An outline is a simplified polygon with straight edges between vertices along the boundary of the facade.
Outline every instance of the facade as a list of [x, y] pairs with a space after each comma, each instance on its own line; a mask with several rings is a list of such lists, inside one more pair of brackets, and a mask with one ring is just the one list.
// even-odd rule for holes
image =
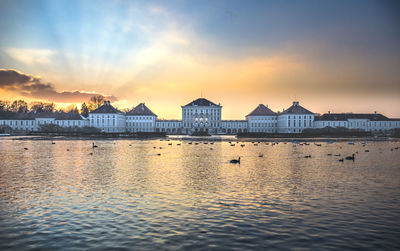
[[183, 124], [182, 120], [157, 120], [156, 123], [156, 132], [164, 132], [168, 134], [180, 134], [184, 133]]
[[247, 123], [248, 121], [249, 132], [273, 133], [277, 133], [277, 114], [271, 110], [266, 106], [262, 104], [261, 104], [249, 114], [246, 117]]
[[24, 132], [39, 131], [41, 126], [48, 125], [57, 125], [64, 128], [83, 127], [89, 126], [89, 120], [77, 113], [66, 113], [62, 112], [56, 113], [36, 113], [31, 112], [27, 113], [0, 113], [0, 128], [4, 129], [8, 128], [15, 131]]
[[219, 134], [231, 134], [244, 133], [248, 132], [248, 121], [244, 120], [222, 120], [221, 123], [221, 129], [219, 132]]
[[390, 119], [383, 115], [378, 113], [366, 114], [342, 113], [332, 113], [328, 112], [328, 113], [316, 118], [314, 122], [314, 128], [323, 128], [327, 127], [336, 128], [340, 127], [350, 129], [356, 129], [366, 131], [370, 131], [374, 132], [392, 130], [390, 129], [400, 128], [400, 120], [396, 119]]
[[126, 113], [126, 131], [129, 132], [155, 132], [156, 125], [156, 121], [157, 117], [144, 103], [140, 103], [139, 105], [134, 108], [130, 111]]
[[292, 106], [280, 113], [276, 113], [265, 105], [260, 104], [242, 120], [222, 120], [222, 107], [204, 98], [199, 98], [182, 107], [182, 120], [168, 120], [158, 119], [156, 114], [151, 111], [145, 104], [141, 103], [131, 110], [124, 113], [115, 108], [107, 101], [89, 114], [87, 119], [76, 113], [22, 113], [0, 112], [0, 129], [9, 129], [22, 132], [39, 131], [42, 126], [49, 125], [55, 125], [65, 128], [70, 128], [91, 126], [108, 133], [163, 132], [167, 134], [192, 134], [198, 132], [213, 134], [233, 134], [250, 132], [255, 133], [300, 133], [310, 128], [340, 127], [365, 131], [380, 132], [400, 128], [400, 119], [391, 119], [381, 114], [328, 113], [315, 117], [313, 113], [300, 105], [298, 101], [294, 101]]
[[292, 106], [285, 110], [277, 116], [278, 124], [277, 122], [278, 129], [277, 127], [279, 133], [301, 133], [304, 129], [313, 128], [314, 114], [308, 110], [301, 106], [300, 106], [298, 101], [294, 101]]
[[112, 106], [109, 101], [104, 101], [104, 104], [93, 111], [89, 113], [90, 126], [95, 127], [99, 129], [103, 132], [112, 132], [116, 133], [117, 132], [121, 133], [126, 131], [126, 118], [125, 114], [120, 111]]
[[191, 134], [197, 132], [203, 132], [213, 134], [217, 134], [221, 126], [221, 114], [222, 106], [218, 104], [218, 105], [208, 100], [203, 98], [199, 98], [182, 107], [182, 119], [184, 131], [185, 134]]

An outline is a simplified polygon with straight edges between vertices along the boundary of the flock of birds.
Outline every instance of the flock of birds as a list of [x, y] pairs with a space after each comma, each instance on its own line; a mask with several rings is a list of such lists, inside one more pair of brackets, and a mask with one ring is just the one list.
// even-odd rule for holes
[[[338, 159], [339, 162], [343, 162], [346, 160], [350, 160], [355, 161], [355, 157], [358, 152], [357, 151], [351, 155]], [[293, 147], [302, 146], [307, 146], [311, 144], [307, 142], [302, 142], [292, 141]], [[214, 142], [195, 142], [191, 141], [187, 144], [192, 145], [207, 144], [214, 145]], [[228, 163], [236, 164], [240, 164], [241, 160], [241, 156], [236, 159], [231, 159]], [[277, 141], [274, 142], [265, 142], [264, 141], [265, 145], [269, 145], [274, 146], [280, 143]], [[336, 154], [328, 153], [327, 156], [341, 157], [341, 154]], [[233, 142], [229, 141], [230, 146], [234, 146], [239, 143], [239, 141]], [[256, 142], [252, 141], [251, 143], [255, 146], [257, 146], [262, 142]], [[93, 141], [92, 144], [92, 149], [98, 148], [98, 144], [97, 146]], [[392, 151], [400, 149], [400, 147], [394, 147], [390, 149]], [[315, 146], [320, 147], [323, 145], [320, 143], [314, 143]], [[304, 158], [312, 158], [311, 154], [309, 154], [304, 156]], [[365, 141], [361, 143], [363, 148], [367, 145]], [[261, 153], [257, 156], [261, 158], [264, 157], [264, 154]], [[153, 149], [163, 149], [163, 147], [158, 147], [154, 146]], [[245, 143], [241, 143], [239, 147], [245, 147]], [[327, 144], [333, 144], [333, 141], [328, 141]], [[348, 142], [349, 145], [354, 145], [354, 142]], [[161, 153], [157, 153], [156, 156], [161, 156]], [[93, 156], [93, 151], [88, 154]], [[51, 141], [51, 144], [57, 144], [53, 141]], [[283, 142], [284, 145], [291, 142]], [[172, 143], [168, 143], [168, 146], [172, 146]], [[181, 145], [181, 143], [177, 143], [177, 147]], [[24, 150], [28, 150], [28, 148], [24, 146]], [[364, 152], [370, 152], [367, 148]], [[209, 150], [214, 150], [211, 146]], [[70, 151], [68, 148], [65, 150]], [[163, 142], [163, 139], [159, 140]], [[170, 141], [168, 138], [166, 141]], [[129, 146], [133, 146], [130, 143]], [[341, 145], [339, 148], [342, 149]]]

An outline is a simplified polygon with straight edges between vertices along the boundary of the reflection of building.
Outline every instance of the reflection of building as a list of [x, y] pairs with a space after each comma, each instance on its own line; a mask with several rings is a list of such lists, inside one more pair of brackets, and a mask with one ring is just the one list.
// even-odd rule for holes
[[164, 132], [168, 134], [192, 134], [198, 132], [202, 132], [210, 134], [235, 134], [244, 132], [259, 133], [300, 133], [305, 129], [313, 128], [338, 127], [368, 131], [385, 131], [400, 127], [400, 119], [390, 119], [381, 114], [355, 114], [351, 113], [335, 114], [329, 112], [314, 119], [314, 114], [300, 105], [296, 100], [292, 106], [280, 113], [276, 113], [263, 104], [258, 105], [252, 112], [247, 115], [245, 120], [222, 120], [222, 107], [204, 98], [199, 98], [182, 107], [182, 120], [160, 120], [143, 102], [130, 111], [124, 113], [115, 108], [107, 101], [89, 114], [87, 119], [76, 113], [22, 113], [0, 112], [0, 127], [2, 131], [9, 129], [17, 131], [39, 131], [41, 126], [52, 125], [68, 128], [91, 126], [98, 128], [103, 132], [113, 132], [117, 133], [128, 132]]

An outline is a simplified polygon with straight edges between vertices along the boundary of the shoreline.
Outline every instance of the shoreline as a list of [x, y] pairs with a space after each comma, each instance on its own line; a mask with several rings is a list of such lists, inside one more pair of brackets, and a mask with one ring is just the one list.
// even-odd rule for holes
[[142, 140], [154, 140], [167, 141], [171, 140], [188, 141], [197, 141], [220, 142], [293, 142], [345, 142], [349, 141], [356, 142], [366, 141], [370, 142], [375, 141], [400, 141], [400, 138], [388, 137], [389, 136], [381, 137], [375, 137], [371, 136], [367, 137], [339, 137], [319, 136], [311, 137], [307, 136], [297, 137], [265, 137], [261, 138], [239, 137], [235, 135], [223, 135], [201, 136], [179, 135], [167, 135], [163, 136], [159, 135], [145, 136], [129, 136], [125, 135], [121, 136], [99, 135], [57, 135], [2, 135], [0, 139], [23, 140], [49, 140], [53, 141], [66, 140]]

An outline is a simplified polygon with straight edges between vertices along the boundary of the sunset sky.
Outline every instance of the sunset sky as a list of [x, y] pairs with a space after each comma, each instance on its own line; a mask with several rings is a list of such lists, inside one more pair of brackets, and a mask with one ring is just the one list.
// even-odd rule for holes
[[333, 112], [379, 112], [391, 117], [400, 117], [400, 1], [351, 1], [107, 1], [36, 1], [0, 0], [0, 99], [16, 99], [54, 101], [60, 106], [87, 101], [92, 94], [104, 94], [119, 108], [132, 107], [143, 101], [161, 118], [181, 118], [181, 106], [201, 96], [223, 105], [223, 119], [242, 119], [260, 103], [267, 104], [273, 111], [279, 111], [290, 106], [293, 100], [299, 100], [301, 105], [316, 113]]

